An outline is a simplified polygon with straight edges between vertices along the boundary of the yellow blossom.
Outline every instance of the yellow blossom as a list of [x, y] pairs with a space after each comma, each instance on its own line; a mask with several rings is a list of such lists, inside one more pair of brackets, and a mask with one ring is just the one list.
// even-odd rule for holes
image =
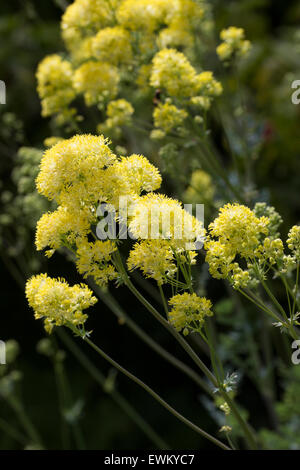
[[177, 271], [177, 267], [174, 261], [174, 255], [168, 242], [163, 240], [146, 240], [136, 243], [130, 252], [127, 262], [129, 270], [140, 268], [145, 277], [153, 278], [160, 285], [168, 281], [169, 278], [172, 278]]
[[126, 28], [133, 30], [145, 30], [152, 31], [159, 27], [163, 22], [168, 10], [170, 7], [170, 2], [167, 0], [138, 0], [140, 1], [132, 0], [124, 0], [121, 4], [117, 12], [117, 18], [119, 23]]
[[249, 51], [251, 47], [251, 42], [245, 39], [245, 34], [244, 29], [231, 26], [231, 27], [222, 30], [220, 34], [220, 38], [224, 41], [217, 47], [217, 53], [220, 59], [224, 61], [229, 60], [235, 53], [239, 56], [245, 56]]
[[145, 157], [141, 155], [136, 155], [134, 154], [128, 157], [122, 157], [113, 167], [116, 172], [120, 174], [125, 178], [129, 185], [131, 191], [137, 195], [139, 195], [144, 191], [148, 192], [157, 190], [161, 185], [162, 179], [160, 174], [157, 168], [152, 165]]
[[55, 325], [59, 326], [63, 325], [79, 327], [83, 326], [88, 317], [83, 311], [97, 302], [97, 299], [92, 295], [92, 291], [84, 284], [69, 286], [64, 279], [53, 279], [44, 274], [31, 277], [27, 282], [26, 287], [26, 296], [29, 304], [34, 310], [36, 319], [44, 319], [44, 325], [47, 332], [50, 333]]
[[38, 191], [49, 199], [54, 199], [60, 204], [64, 204], [70, 206], [80, 206], [84, 203], [96, 204], [104, 194], [109, 183], [104, 178], [104, 173], [109, 166], [116, 162], [117, 158], [108, 147], [106, 139], [102, 136], [82, 135], [78, 135], [67, 140], [61, 141], [44, 153], [41, 163], [40, 171], [36, 181]]
[[232, 431], [232, 427], [227, 425], [223, 425], [220, 429], [219, 432], [223, 432], [228, 433]]
[[118, 1], [114, 0], [107, 1], [99, 0], [76, 0], [66, 9], [61, 21], [62, 36], [68, 48], [72, 51], [76, 50], [83, 39], [89, 36], [96, 34], [98, 30], [113, 23], [113, 10], [111, 7], [117, 5]]
[[63, 140], [63, 138], [62, 137], [58, 137], [52, 136], [53, 137], [49, 137], [44, 140], [44, 146], [48, 148], [51, 148], [53, 146], [57, 143]]
[[293, 255], [297, 261], [300, 261], [300, 226], [298, 225], [294, 225], [290, 230], [288, 234], [287, 243], [288, 247], [292, 252]]
[[253, 254], [253, 250], [257, 248], [261, 234], [268, 235], [268, 227], [269, 219], [263, 216], [259, 218], [254, 215], [253, 211], [244, 205], [234, 204], [226, 204], [219, 212], [219, 216], [211, 223], [209, 227], [211, 235], [218, 238], [221, 243], [230, 244], [231, 251], [234, 255], [238, 253], [242, 256], [247, 257], [251, 257]]
[[[253, 270], [253, 262], [256, 258], [257, 263], [264, 268], [265, 262], [269, 261], [272, 265], [282, 253], [282, 248], [281, 241], [275, 240], [274, 242], [265, 237], [269, 232], [269, 219], [266, 217], [256, 217], [253, 211], [243, 205], [235, 204], [228, 204], [220, 209], [219, 215], [209, 227], [210, 235], [218, 240], [208, 239], [205, 244], [205, 248], [207, 251], [206, 260], [209, 265], [209, 270], [212, 276], [216, 278], [227, 278], [232, 284], [234, 288], [246, 287], [251, 282], [255, 282], [255, 273]], [[242, 269], [238, 263], [239, 259], [244, 259], [247, 265], [247, 269]]]
[[197, 75], [196, 80], [196, 84], [197, 92], [201, 94], [201, 96], [209, 97], [210, 98], [219, 96], [222, 93], [223, 89], [221, 83], [215, 80], [211, 71], [205, 71]]
[[37, 222], [36, 237], [35, 243], [36, 243], [37, 250], [42, 250], [48, 246], [51, 250], [46, 252], [46, 256], [51, 256], [55, 251], [63, 245], [74, 245], [77, 239], [84, 237], [90, 232], [90, 224], [88, 219], [82, 214], [79, 211], [75, 213], [70, 213], [66, 207], [60, 206], [56, 211], [43, 214], [39, 221]]
[[203, 240], [205, 233], [202, 223], [189, 213], [183, 209], [181, 203], [176, 200], [172, 199], [160, 194], [153, 194], [151, 193], [138, 199], [132, 210], [132, 215], [129, 227], [130, 231], [136, 238], [143, 239], [156, 239], [169, 240], [172, 247], [191, 250], [195, 249], [195, 244]]
[[115, 243], [111, 240], [103, 241], [98, 240], [94, 242], [88, 242], [87, 239], [82, 239], [77, 242], [76, 261], [76, 265], [79, 273], [85, 277], [92, 276], [97, 284], [103, 287], [106, 286], [109, 281], [116, 279], [117, 275], [114, 266], [110, 263], [112, 254], [117, 248]]
[[116, 26], [111, 28], [105, 28], [99, 31], [96, 36], [92, 40], [92, 50], [93, 54], [99, 61], [104, 62], [110, 63], [116, 65], [124, 63], [129, 63], [132, 58], [132, 51], [130, 41], [130, 34], [123, 28], [119, 26]]
[[187, 47], [191, 47], [193, 43], [193, 36], [188, 31], [183, 28], [178, 29], [180, 28], [172, 26], [174, 27], [163, 28], [165, 29], [161, 30], [157, 39], [158, 48], [163, 49], [169, 47], [178, 47], [182, 46]]
[[167, 133], [173, 129], [183, 124], [184, 121], [188, 115], [186, 111], [182, 109], [177, 108], [176, 106], [167, 102], [163, 104], [160, 104], [155, 108], [153, 113], [154, 123], [155, 127], [160, 128]]
[[172, 308], [169, 314], [169, 321], [177, 331], [183, 331], [184, 334], [188, 334], [189, 330], [196, 331], [202, 327], [206, 316], [212, 316], [213, 314], [211, 310], [212, 306], [211, 301], [203, 297], [203, 298], [198, 297], [195, 293], [191, 294], [187, 293], [183, 293], [174, 296], [168, 301]]
[[216, 190], [211, 177], [208, 173], [202, 170], [195, 170], [192, 174], [189, 186], [188, 187], [184, 194], [184, 200], [188, 203], [212, 203]]
[[37, 89], [41, 100], [42, 110], [42, 115], [46, 117], [60, 112], [69, 105], [72, 100], [74, 99], [76, 94], [72, 84], [72, 75], [73, 73], [71, 64], [67, 61], [62, 59], [59, 55], [54, 54], [46, 57], [41, 61], [38, 67], [36, 76], [37, 76], [38, 85]]
[[106, 113], [108, 117], [104, 122], [98, 126], [97, 130], [101, 133], [107, 134], [110, 132], [115, 133], [120, 130], [120, 126], [129, 125], [131, 122], [131, 117], [134, 112], [134, 109], [130, 103], [124, 99], [120, 99], [118, 100], [112, 101], [108, 104]]
[[196, 86], [196, 71], [185, 56], [184, 54], [174, 49], [162, 49], [153, 57], [153, 66], [150, 81], [151, 86], [157, 88], [164, 88], [170, 96], [179, 97], [188, 97], [195, 94]]
[[102, 99], [111, 99], [115, 97], [118, 91], [118, 86], [120, 78], [118, 71], [113, 65], [103, 62], [88, 61], [79, 67], [75, 72], [73, 79], [73, 85], [77, 92], [83, 94], [87, 105], [89, 106], [95, 104], [101, 103]]

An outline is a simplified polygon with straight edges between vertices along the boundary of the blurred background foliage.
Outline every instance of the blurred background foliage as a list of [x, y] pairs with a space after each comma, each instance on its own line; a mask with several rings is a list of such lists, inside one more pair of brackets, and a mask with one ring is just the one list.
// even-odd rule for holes
[[[0, 339], [4, 340], [15, 339], [10, 344], [11, 355], [7, 367], [0, 366], [0, 449], [39, 448], [143, 449], [170, 446], [174, 448], [210, 448], [210, 444], [199, 440], [196, 434], [178, 423], [147, 396], [124, 378], [117, 375], [82, 345], [85, 368], [78, 360], [73, 340], [61, 336], [45, 342], [41, 324], [35, 321], [26, 303], [23, 290], [25, 279], [34, 272], [42, 271], [54, 276], [65, 276], [72, 282], [81, 281], [71, 262], [58, 254], [54, 261], [39, 257], [35, 250], [34, 237], [35, 224], [41, 213], [49, 209], [48, 202], [37, 195], [34, 185], [44, 139], [51, 135], [51, 121], [42, 118], [36, 87], [35, 72], [38, 64], [46, 55], [63, 49], [59, 29], [61, 15], [68, 2], [64, 0], [24, 1], [11, 0], [0, 5], [0, 79], [5, 81], [7, 88], [7, 105], [0, 105], [0, 151], [1, 197], [0, 201], [1, 309]], [[244, 0], [215, 0], [211, 2], [217, 32], [231, 25], [243, 27], [254, 46], [251, 57], [239, 72], [249, 111], [246, 126], [249, 147], [255, 151], [256, 159], [251, 170], [255, 175], [254, 199], [271, 203], [285, 217], [284, 236], [291, 224], [299, 221], [300, 201], [298, 197], [300, 168], [299, 151], [300, 106], [291, 105], [291, 82], [300, 78], [300, 6], [298, 1]], [[254, 427], [260, 429], [261, 445], [271, 448], [300, 448], [299, 392], [300, 388], [299, 369], [293, 366], [286, 374], [284, 364], [278, 364], [278, 373], [272, 374], [272, 354], [262, 337], [263, 351], [262, 363], [257, 363], [260, 321], [247, 305], [247, 313], [241, 303], [238, 316], [234, 315], [236, 299], [215, 281], [206, 282], [208, 276], [204, 265], [200, 279], [216, 307], [222, 333], [220, 352], [224, 361], [228, 360], [240, 373], [239, 396], [245, 408], [249, 410]], [[195, 386], [134, 336], [126, 326], [116, 319], [103, 302], [91, 315], [90, 327], [97, 331], [97, 340], [103, 347], [149, 383], [187, 416], [195, 417], [207, 431], [214, 433], [220, 417], [215, 415], [209, 402]], [[168, 349], [173, 349], [179, 358], [186, 359], [173, 341], [151, 322], [146, 312], [136, 304], [123, 287], [114, 292], [118, 300], [139, 324]], [[135, 142], [131, 134], [126, 145], [133, 151], [151, 152], [168, 178], [169, 190], [176, 193], [176, 175], [168, 173], [167, 162], [142, 140]], [[237, 116], [229, 116], [224, 109], [224, 118], [235, 149], [242, 154]], [[255, 387], [255, 381], [274, 381], [274, 394], [262, 396]], [[212, 130], [218, 147], [226, 150], [226, 142], [217, 127]], [[234, 90], [235, 85], [232, 74], [222, 79], [231, 100], [230, 90]], [[286, 351], [286, 364], [289, 364], [289, 346], [275, 330], [280, 347]], [[276, 402], [276, 417], [267, 411], [269, 400]], [[57, 384], [63, 384], [63, 397], [57, 391]], [[253, 380], [242, 376], [245, 369]], [[101, 372], [94, 372], [94, 363]]]

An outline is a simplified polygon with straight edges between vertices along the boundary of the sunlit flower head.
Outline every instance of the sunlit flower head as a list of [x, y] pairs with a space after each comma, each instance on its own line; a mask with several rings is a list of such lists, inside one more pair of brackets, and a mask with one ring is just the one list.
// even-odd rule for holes
[[118, 91], [118, 86], [120, 78], [118, 71], [115, 66], [108, 63], [89, 61], [79, 67], [75, 72], [73, 79], [73, 85], [77, 92], [78, 93], [83, 93], [87, 106], [100, 103], [105, 99], [106, 100], [113, 99], [116, 95]]
[[59, 55], [55, 55], [46, 56], [40, 63], [38, 67], [36, 76], [37, 76], [38, 85], [37, 89], [41, 100], [42, 110], [42, 116], [49, 116], [61, 112], [63, 108], [66, 108], [75, 97], [76, 93], [72, 84], [72, 75], [73, 73], [71, 64], [67, 61], [62, 59]]
[[202, 327], [207, 316], [212, 316], [213, 314], [211, 309], [212, 305], [211, 301], [205, 298], [198, 297], [195, 293], [191, 294], [187, 293], [183, 293], [174, 296], [168, 301], [172, 308], [169, 314], [169, 321], [177, 331], [182, 331], [186, 335], [190, 331], [198, 331]]
[[153, 57], [153, 66], [150, 81], [152, 87], [165, 89], [168, 95], [176, 97], [188, 97], [195, 94], [196, 86], [196, 72], [194, 68], [190, 63], [184, 54], [174, 49], [162, 49]]
[[83, 311], [97, 302], [97, 300], [93, 295], [92, 291], [84, 284], [71, 286], [63, 279], [52, 279], [45, 274], [41, 274], [28, 279], [26, 286], [26, 295], [29, 305], [33, 308], [36, 319], [43, 319], [46, 331], [50, 333], [55, 325], [60, 326], [65, 325], [79, 327], [83, 326], [88, 317]]
[[114, 26], [116, 27], [106, 28], [99, 31], [92, 41], [92, 50], [94, 57], [98, 59], [101, 62], [105, 62], [117, 65], [124, 63], [129, 63], [132, 58], [132, 50], [130, 42], [130, 34], [123, 28], [119, 26]]

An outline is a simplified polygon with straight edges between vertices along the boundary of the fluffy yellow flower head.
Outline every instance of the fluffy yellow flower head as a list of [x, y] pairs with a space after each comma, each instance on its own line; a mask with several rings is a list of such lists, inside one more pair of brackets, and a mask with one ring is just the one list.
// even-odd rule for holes
[[54, 199], [60, 204], [64, 204], [68, 206], [77, 205], [77, 207], [85, 203], [95, 204], [100, 199], [106, 188], [106, 182], [104, 178], [105, 169], [114, 163], [117, 159], [108, 146], [106, 139], [102, 136], [82, 135], [78, 135], [67, 140], [61, 141], [44, 153], [41, 163], [40, 171], [36, 181], [38, 191], [49, 199]]
[[124, 0], [121, 4], [117, 12], [117, 19], [120, 24], [130, 30], [144, 30], [153, 31], [159, 27], [163, 22], [170, 7], [170, 1], [166, 0]]
[[88, 219], [79, 211], [75, 213], [70, 213], [66, 207], [61, 206], [60, 205], [56, 211], [43, 214], [37, 224], [35, 244], [36, 243], [37, 250], [42, 250], [47, 247], [50, 247], [50, 251], [46, 251], [46, 255], [50, 257], [55, 251], [63, 245], [75, 245], [77, 240], [87, 235], [90, 231], [90, 224]]
[[208, 97], [210, 98], [219, 96], [222, 92], [223, 90], [221, 83], [214, 79], [213, 74], [211, 71], [205, 71], [197, 75], [196, 80], [197, 93], [200, 93], [202, 97], [203, 96]]
[[118, 1], [114, 0], [107, 1], [103, 0], [76, 0], [67, 8], [62, 18], [61, 26], [63, 38], [68, 48], [72, 51], [78, 47], [80, 42], [86, 37], [96, 34], [98, 30], [113, 23], [113, 11], [111, 7], [113, 3], [117, 6]]
[[36, 319], [44, 319], [44, 325], [47, 332], [50, 333], [55, 325], [59, 326], [63, 325], [79, 327], [83, 326], [88, 317], [83, 311], [97, 302], [97, 299], [92, 295], [92, 291], [84, 284], [71, 286], [63, 279], [52, 279], [45, 274], [41, 274], [28, 279], [26, 286], [26, 296], [29, 304], [34, 310]]
[[266, 237], [261, 245], [255, 250], [254, 254], [258, 259], [260, 258], [263, 260], [268, 260], [269, 264], [272, 265], [276, 264], [276, 262], [282, 258], [284, 254], [284, 249], [282, 240], [278, 238], [276, 239], [271, 239], [268, 237]]
[[193, 0], [133, 0], [124, 0], [121, 4], [117, 12], [117, 21], [128, 29], [137, 30], [155, 31], [160, 27], [166, 25], [182, 30], [187, 29], [191, 29], [194, 25], [198, 25], [203, 15], [203, 8]]
[[214, 197], [216, 189], [212, 182], [212, 178], [209, 174], [202, 170], [195, 170], [192, 174], [190, 184], [185, 192], [184, 196], [184, 200], [188, 203], [208, 203], [212, 201]]
[[160, 128], [167, 133], [173, 129], [183, 124], [184, 121], [188, 115], [186, 111], [178, 108], [174, 105], [173, 105], [168, 102], [164, 103], [165, 104], [160, 104], [155, 108], [153, 113], [154, 123], [155, 127]]
[[228, 42], [229, 43], [235, 44], [244, 39], [244, 32], [243, 28], [239, 28], [231, 26], [231, 27], [222, 30], [220, 34], [220, 38], [224, 41]]
[[213, 314], [211, 310], [212, 306], [211, 301], [205, 298], [201, 298], [194, 294], [184, 293], [173, 296], [169, 301], [170, 306], [171, 305], [172, 309], [169, 314], [169, 321], [177, 331], [183, 331], [184, 335], [188, 334], [189, 330], [195, 331], [199, 331], [203, 324], [206, 316], [212, 316]]
[[75, 72], [73, 79], [73, 85], [77, 92], [83, 94], [87, 105], [89, 106], [95, 104], [101, 103], [105, 99], [109, 100], [115, 97], [118, 91], [118, 86], [120, 78], [119, 73], [116, 67], [108, 63], [89, 61], [79, 67]]
[[128, 183], [131, 191], [137, 195], [139, 195], [144, 191], [149, 192], [157, 190], [161, 185], [162, 179], [160, 174], [157, 168], [152, 165], [145, 157], [141, 155], [136, 155], [134, 154], [128, 157], [122, 157], [119, 162], [114, 165], [115, 171], [124, 177]]
[[290, 230], [288, 234], [287, 243], [288, 247], [292, 252], [295, 258], [299, 261], [300, 259], [300, 226], [298, 225], [294, 225]]
[[78, 271], [85, 276], [92, 276], [99, 285], [103, 286], [118, 276], [111, 262], [111, 255], [116, 248], [114, 242], [104, 241], [88, 242], [88, 235], [92, 230], [92, 226], [98, 223], [97, 216], [104, 215], [97, 210], [101, 201], [110, 204], [114, 207], [113, 217], [122, 219], [123, 214], [122, 210], [130, 211], [131, 206], [143, 191], [151, 192], [161, 185], [161, 177], [157, 169], [144, 157], [140, 155], [132, 155], [128, 157], [117, 158], [110, 150], [105, 139], [101, 136], [82, 135], [60, 142], [45, 152], [41, 164], [41, 169], [37, 179], [37, 186], [40, 192], [50, 199], [55, 198], [60, 205], [56, 211], [44, 214], [37, 224], [36, 243], [38, 249], [51, 248], [46, 254], [50, 256], [61, 246], [66, 246], [76, 252]]
[[188, 97], [195, 94], [196, 86], [196, 72], [184, 54], [174, 49], [162, 49], [153, 57], [153, 66], [150, 79], [150, 83], [152, 87], [165, 89], [170, 96], [179, 97]]
[[229, 244], [233, 254], [239, 253], [242, 256], [247, 257], [251, 257], [259, 244], [261, 234], [267, 235], [269, 219], [265, 217], [256, 217], [251, 209], [243, 205], [235, 204], [226, 204], [219, 212], [219, 216], [210, 224], [209, 229], [211, 235], [218, 238], [221, 243]]
[[99, 61], [104, 62], [110, 63], [116, 65], [124, 63], [129, 63], [132, 58], [132, 50], [130, 42], [130, 34], [123, 28], [119, 26], [114, 26], [116, 27], [102, 29], [98, 33], [92, 40], [92, 50], [93, 54]]
[[157, 39], [157, 44], [160, 49], [171, 47], [191, 47], [193, 43], [193, 36], [188, 31], [183, 28], [179, 28], [174, 26], [172, 27], [165, 28], [161, 30]]
[[177, 271], [177, 267], [174, 261], [174, 256], [172, 250], [168, 241], [160, 240], [143, 240], [142, 242], [136, 243], [130, 252], [127, 262], [129, 270], [133, 270], [139, 268], [145, 276], [153, 279], [160, 285], [169, 281], [168, 279], [172, 278]]
[[37, 89], [41, 100], [42, 110], [42, 116], [49, 116], [60, 112], [69, 105], [70, 102], [74, 99], [76, 94], [72, 84], [72, 68], [69, 62], [64, 60], [59, 55], [50, 55], [43, 59], [38, 66], [36, 77], [37, 76], [38, 85]]
[[105, 133], [111, 130], [117, 129], [121, 126], [128, 125], [131, 121], [131, 117], [134, 112], [134, 109], [130, 103], [124, 99], [121, 99], [112, 101], [108, 104], [106, 113], [108, 117], [104, 123], [98, 126], [98, 131]]
[[130, 117], [134, 112], [134, 108], [132, 106], [127, 100], [123, 99], [119, 99], [119, 100], [112, 101], [108, 104], [107, 109], [107, 116], [110, 118], [115, 120], [116, 125], [122, 125], [127, 122]]
[[77, 249], [76, 254], [77, 258], [76, 265], [79, 273], [85, 277], [92, 276], [97, 284], [103, 287], [106, 286], [109, 281], [116, 279], [117, 273], [114, 267], [110, 262], [112, 253], [117, 249], [116, 245], [112, 240], [102, 241], [98, 240], [94, 242], [89, 242], [85, 239], [81, 239], [77, 244]]
[[239, 56], [243, 56], [247, 54], [251, 47], [251, 42], [245, 39], [245, 31], [241, 28], [234, 27], [230, 27], [221, 31], [220, 37], [223, 41], [217, 48], [217, 54], [219, 55], [220, 59], [224, 61], [229, 60], [235, 53]]
[[[213, 277], [218, 278], [226, 278], [232, 283], [234, 288], [246, 287], [250, 281], [255, 281], [256, 274], [252, 272], [253, 268], [252, 264], [254, 260], [263, 265], [267, 261], [273, 264], [275, 259], [282, 255], [281, 244], [278, 240], [272, 241], [265, 237], [269, 232], [269, 219], [266, 217], [256, 217], [253, 211], [243, 205], [235, 204], [226, 204], [220, 211], [219, 215], [209, 227], [210, 235], [218, 240], [209, 240], [204, 244], [207, 251], [206, 260], [209, 265], [209, 270]], [[243, 258], [247, 265], [247, 269], [242, 269], [236, 259]]]
[[193, 250], [195, 246], [195, 242], [201, 242], [205, 234], [202, 223], [189, 213], [183, 209], [181, 203], [176, 200], [172, 199], [160, 194], [151, 194], [151, 193], [138, 199], [132, 210], [132, 217], [129, 226], [131, 232], [137, 239], [153, 239], [170, 240], [170, 246], [184, 250]]

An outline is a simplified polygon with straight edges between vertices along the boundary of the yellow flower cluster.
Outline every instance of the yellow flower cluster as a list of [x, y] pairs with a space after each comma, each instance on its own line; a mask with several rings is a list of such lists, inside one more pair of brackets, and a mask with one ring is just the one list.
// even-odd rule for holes
[[219, 57], [222, 61], [227, 61], [231, 59], [234, 55], [241, 56], [245, 56], [249, 51], [251, 47], [251, 42], [245, 39], [245, 31], [241, 28], [234, 27], [230, 27], [221, 31], [220, 37], [223, 42], [217, 47], [217, 53]]
[[[192, 104], [199, 104], [199, 98], [205, 99], [210, 104], [211, 100], [216, 97], [220, 96], [222, 94], [223, 90], [221, 83], [215, 80], [211, 71], [204, 71], [196, 76], [196, 87], [198, 96], [192, 98]], [[196, 101], [198, 97], [198, 102]], [[206, 107], [207, 109], [207, 104]]]
[[132, 215], [129, 227], [132, 234], [138, 239], [170, 240], [172, 246], [178, 249], [186, 250], [187, 244], [191, 250], [195, 248], [197, 242], [201, 242], [204, 239], [205, 233], [202, 223], [189, 213], [183, 209], [179, 201], [169, 198], [161, 194], [153, 194], [151, 193], [138, 199], [132, 210]]
[[42, 115], [46, 117], [58, 113], [63, 113], [74, 98], [76, 94], [72, 84], [72, 68], [69, 62], [54, 54], [46, 57], [39, 65], [37, 71], [38, 92], [41, 99], [42, 111]]
[[101, 202], [113, 205], [117, 211], [122, 197], [128, 199], [129, 204], [140, 197], [141, 193], [153, 191], [159, 188], [161, 184], [161, 177], [157, 169], [144, 157], [140, 155], [118, 158], [110, 149], [107, 141], [103, 136], [79, 135], [70, 139], [61, 141], [44, 153], [36, 182], [38, 191], [50, 200], [54, 199], [60, 206], [53, 212], [44, 214], [37, 224], [36, 239], [36, 245], [38, 250], [50, 247], [46, 254], [50, 257], [60, 246], [65, 246], [76, 253], [78, 271], [85, 276], [93, 276], [98, 284], [105, 285], [109, 281], [116, 278], [116, 273], [114, 267], [111, 263], [111, 256], [116, 248], [115, 243], [110, 241], [99, 241], [91, 242], [87, 239], [92, 233], [92, 226], [97, 224], [97, 207]]
[[83, 239], [78, 243], [77, 250], [77, 261], [76, 265], [79, 273], [83, 275], [85, 279], [89, 276], [93, 277], [97, 284], [103, 286], [109, 281], [116, 279], [117, 274], [113, 266], [110, 262], [112, 253], [117, 249], [116, 244], [110, 240], [104, 241], [98, 240], [94, 242], [89, 242], [85, 239]]
[[165, 89], [168, 95], [175, 97], [189, 97], [195, 94], [196, 84], [196, 72], [194, 68], [190, 63], [184, 54], [174, 49], [162, 49], [153, 57], [153, 66], [150, 79], [150, 84], [155, 88], [161, 88]]
[[70, 139], [61, 141], [44, 153], [41, 163], [40, 171], [36, 181], [38, 191], [49, 199], [55, 199], [57, 203], [69, 207], [81, 208], [84, 210], [86, 206], [97, 203], [102, 197], [105, 198], [109, 185], [104, 177], [108, 168], [117, 161], [117, 158], [108, 147], [106, 139], [102, 136], [82, 135], [77, 135]]
[[172, 283], [172, 278], [176, 273], [179, 265], [186, 264], [191, 265], [195, 263], [197, 243], [202, 243], [205, 235], [205, 231], [201, 223], [193, 216], [183, 209], [180, 203], [163, 195], [151, 193], [138, 199], [132, 208], [129, 226], [130, 233], [140, 241], [133, 246], [128, 259], [128, 266], [130, 270], [138, 268], [142, 271], [145, 276], [153, 278], [160, 285], [168, 282]]
[[162, 240], [146, 240], [136, 243], [130, 252], [127, 262], [129, 270], [140, 268], [145, 277], [152, 278], [160, 285], [167, 282], [177, 273], [177, 267], [174, 260], [174, 255], [168, 241]]
[[169, 96], [179, 99], [188, 99], [190, 104], [207, 110], [211, 105], [212, 99], [219, 96], [223, 90], [221, 83], [213, 78], [213, 73], [209, 71], [205, 71], [198, 74], [187, 58], [184, 54], [174, 49], [162, 49], [153, 57], [153, 66], [150, 77], [150, 83], [153, 87], [164, 89]]
[[139, 0], [138, 2], [134, 0], [124, 0], [121, 4], [117, 12], [117, 19], [120, 24], [126, 28], [133, 31], [142, 30], [153, 31], [163, 24], [164, 18], [166, 17], [169, 3], [167, 0], [153, 0], [150, 2], [147, 0]]
[[71, 286], [63, 279], [52, 279], [45, 274], [41, 274], [28, 279], [26, 286], [26, 296], [29, 304], [34, 310], [36, 319], [44, 319], [44, 325], [47, 332], [50, 333], [55, 325], [59, 326], [63, 325], [70, 326], [79, 327], [83, 326], [88, 317], [83, 311], [97, 302], [97, 299], [92, 295], [92, 291], [84, 284]]
[[99, 103], [105, 99], [108, 100], [112, 99], [118, 94], [118, 86], [120, 78], [118, 71], [113, 65], [107, 63], [101, 62], [88, 61], [79, 67], [75, 72], [73, 79], [73, 85], [78, 94], [82, 93], [88, 106]]
[[298, 225], [294, 225], [290, 230], [288, 234], [287, 243], [288, 247], [292, 252], [293, 256], [298, 263], [300, 260], [300, 226]]
[[269, 220], [265, 217], [257, 218], [249, 208], [243, 205], [235, 204], [226, 204], [219, 212], [219, 216], [211, 223], [209, 227], [211, 235], [218, 238], [223, 245], [229, 244], [233, 253], [238, 253], [242, 256], [247, 258], [252, 256], [254, 249], [258, 246], [260, 235], [263, 234], [267, 235], [268, 231], [268, 224]]
[[114, 26], [116, 27], [105, 28], [99, 31], [96, 36], [92, 40], [92, 54], [98, 61], [110, 63], [115, 65], [119, 65], [123, 63], [130, 63], [132, 56], [131, 38], [129, 33], [123, 28], [119, 26]]
[[184, 194], [184, 200], [188, 203], [206, 203], [208, 204], [212, 202], [216, 191], [215, 187], [213, 184], [211, 176], [203, 170], [195, 170], [192, 174], [189, 186]]
[[256, 249], [254, 253], [254, 257], [263, 260], [268, 260], [269, 265], [274, 265], [283, 257], [284, 251], [283, 244], [282, 240], [278, 238], [273, 240], [267, 237], [260, 246]]
[[[190, 105], [206, 110], [210, 107], [213, 99], [222, 93], [222, 85], [215, 80], [211, 71], [198, 73], [185, 54], [176, 49], [184, 50], [192, 60], [195, 56], [196, 35], [201, 30], [206, 6], [205, 1], [191, 0], [77, 0], [67, 7], [61, 22], [62, 36], [68, 50], [69, 55], [65, 61], [58, 56], [50, 56], [40, 64], [38, 72], [38, 90], [42, 103], [44, 116], [57, 115], [57, 125], [71, 125], [75, 129], [75, 121], [82, 121], [82, 115], [76, 116], [76, 109], [67, 109], [77, 95], [83, 95], [86, 106], [97, 106], [102, 112], [106, 107], [107, 112], [97, 130], [117, 139], [121, 137], [123, 124], [117, 124], [117, 115], [122, 109], [116, 109], [116, 103], [130, 105], [122, 96], [124, 90], [136, 109], [135, 102], [142, 96], [147, 100], [154, 91], [150, 88], [161, 89], [170, 97], [178, 98], [185, 109], [173, 108], [166, 103], [161, 110], [154, 109], [154, 121], [162, 121], [162, 126], [158, 125], [151, 135], [154, 139], [163, 138], [167, 132], [183, 121]], [[51, 61], [53, 65], [50, 72], [48, 68]], [[128, 115], [132, 112], [127, 109]]]
[[106, 113], [107, 117], [106, 121], [98, 126], [98, 130], [101, 134], [102, 131], [105, 134], [111, 134], [111, 133], [115, 134], [120, 131], [120, 127], [125, 125], [129, 125], [131, 121], [131, 117], [134, 113], [134, 109], [128, 101], [124, 99], [115, 100], [110, 102], [107, 107]]
[[90, 37], [97, 33], [101, 29], [113, 23], [114, 11], [113, 7], [116, 7], [119, 2], [116, 0], [104, 1], [106, 0], [77, 0], [68, 7], [63, 15], [61, 25], [62, 35], [68, 49], [76, 57], [78, 57], [78, 49], [80, 49], [85, 39]]
[[174, 296], [168, 301], [172, 308], [169, 314], [169, 321], [177, 331], [182, 331], [186, 336], [190, 331], [199, 331], [203, 325], [205, 320], [205, 317], [213, 315], [211, 308], [213, 307], [209, 299], [199, 297], [195, 294], [183, 293]]
[[115, 164], [114, 168], [117, 174], [123, 175], [123, 178], [126, 174], [126, 180], [132, 194], [139, 195], [144, 191], [147, 192], [151, 192], [157, 189], [161, 186], [162, 180], [161, 176], [157, 168], [152, 165], [144, 156], [134, 154], [128, 157], [123, 157]]
[[220, 211], [219, 215], [209, 227], [210, 236], [217, 239], [209, 238], [204, 247], [207, 249], [206, 260], [209, 265], [209, 270], [213, 277], [218, 278], [228, 278], [235, 288], [244, 287], [250, 282], [251, 278], [249, 270], [243, 270], [239, 265], [238, 261], [243, 259], [247, 262], [247, 267], [252, 269], [252, 265], [256, 260], [258, 264], [263, 264], [267, 261], [272, 264], [274, 259], [282, 255], [280, 241], [266, 239], [262, 243], [262, 238], [266, 237], [269, 232], [269, 219], [263, 216], [259, 218], [246, 206], [237, 204], [226, 204]]
[[158, 105], [155, 109], [153, 113], [154, 123], [155, 127], [159, 128], [168, 133], [175, 128], [180, 126], [184, 121], [188, 115], [186, 111], [178, 108], [174, 105], [168, 102]]
[[44, 253], [50, 257], [58, 249], [63, 245], [72, 246], [76, 244], [80, 239], [86, 236], [90, 231], [90, 224], [88, 219], [80, 212], [74, 217], [73, 211], [70, 212], [66, 206], [59, 206], [56, 211], [43, 214], [37, 224], [36, 233], [36, 239], [35, 241], [37, 250], [41, 251], [47, 247], [51, 248]]
[[153, 32], [161, 27], [167, 26], [167, 29], [183, 31], [192, 29], [195, 24], [199, 24], [199, 20], [201, 20], [203, 15], [203, 10], [199, 4], [191, 0], [175, 0], [171, 1], [167, 0], [139, 0], [138, 2], [134, 0], [124, 0], [121, 4], [117, 12], [117, 19], [123, 26], [134, 31], [141, 30], [145, 30], [149, 32]]
[[193, 37], [189, 30], [184, 28], [185, 22], [183, 17], [181, 23], [177, 22], [175, 28], [175, 25], [161, 30], [158, 36], [157, 40], [157, 44], [159, 49], [163, 49], [169, 47], [179, 47], [177, 48], [183, 47], [190, 48], [193, 43]]

